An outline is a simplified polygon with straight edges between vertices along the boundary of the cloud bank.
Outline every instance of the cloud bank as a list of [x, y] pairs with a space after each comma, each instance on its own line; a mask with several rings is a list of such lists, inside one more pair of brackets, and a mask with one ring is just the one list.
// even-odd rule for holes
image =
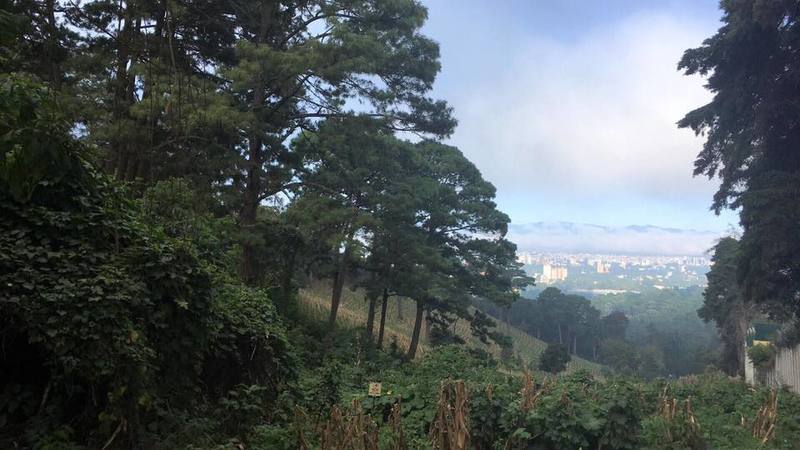
[[687, 256], [703, 255], [723, 233], [708, 231], [679, 229], [648, 226], [611, 227], [589, 224], [580, 224], [565, 222], [540, 222], [520, 225], [512, 224], [509, 230], [509, 239], [516, 243], [520, 251], [640, 255]]
[[[525, 20], [506, 17], [509, 12], [499, 7], [496, 13], [487, 3], [471, 4], [471, 19], [469, 30], [447, 25], [446, 20], [459, 13], [436, 3], [432, 37], [442, 42], [443, 70], [435, 94], [452, 102], [460, 123], [451, 141], [463, 151], [498, 188], [498, 203], [516, 221], [564, 220], [605, 224], [652, 223], [668, 226], [725, 229], [730, 219], [713, 217], [707, 210], [717, 183], [692, 176], [693, 162], [703, 142], [689, 130], [678, 129], [675, 123], [689, 111], [708, 102], [710, 96], [699, 77], [686, 77], [677, 71], [677, 63], [685, 49], [698, 46], [718, 25], [707, 17], [701, 20], [679, 10], [648, 10], [619, 15], [610, 20], [600, 20], [566, 34], [552, 30], [571, 22], [568, 15], [558, 15], [550, 28], [525, 24]], [[533, 18], [549, 6], [539, 4], [519, 13]]]
[[690, 130], [678, 130], [675, 124], [686, 112], [707, 102], [710, 98], [700, 79], [685, 77], [675, 69], [684, 49], [698, 45], [707, 31], [678, 21], [668, 15], [646, 14], [634, 16], [583, 36], [575, 42], [566, 43], [543, 39], [531, 39], [508, 51], [510, 58], [492, 80], [475, 86], [455, 103], [460, 122], [454, 141], [501, 189], [528, 190], [557, 194], [597, 196], [610, 191], [631, 191], [641, 195], [659, 196], [708, 195], [714, 190], [707, 180], [692, 178], [693, 161], [702, 143]]

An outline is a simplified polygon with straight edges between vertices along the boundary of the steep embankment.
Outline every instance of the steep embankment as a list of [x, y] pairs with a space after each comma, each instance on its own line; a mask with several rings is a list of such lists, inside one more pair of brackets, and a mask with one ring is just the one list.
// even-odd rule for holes
[[[400, 349], [408, 348], [413, 327], [413, 304], [407, 299], [392, 297], [389, 302], [386, 321], [384, 347], [395, 341]], [[498, 321], [497, 330], [513, 339], [514, 354], [521, 358], [524, 363], [537, 362], [547, 344], [512, 326]], [[342, 301], [338, 314], [339, 323], [348, 326], [363, 326], [366, 321], [368, 307], [362, 292], [345, 288]], [[330, 310], [330, 291], [328, 285], [321, 284], [300, 290], [300, 308], [307, 316], [326, 319]], [[464, 339], [472, 346], [484, 349], [496, 356], [500, 356], [500, 348], [496, 344], [486, 345], [471, 335], [468, 322], [460, 320], [454, 325], [454, 332]], [[600, 374], [601, 365], [574, 356], [572, 361], [568, 364], [568, 370], [585, 369], [595, 374]], [[424, 355], [429, 349], [424, 329], [418, 355]]]

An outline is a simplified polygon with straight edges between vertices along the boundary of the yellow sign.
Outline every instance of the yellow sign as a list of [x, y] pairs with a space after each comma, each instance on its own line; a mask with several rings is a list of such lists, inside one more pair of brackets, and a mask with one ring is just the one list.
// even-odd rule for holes
[[371, 382], [369, 383], [368, 392], [368, 396], [373, 397], [377, 397], [381, 396], [381, 392], [382, 386], [380, 382]]

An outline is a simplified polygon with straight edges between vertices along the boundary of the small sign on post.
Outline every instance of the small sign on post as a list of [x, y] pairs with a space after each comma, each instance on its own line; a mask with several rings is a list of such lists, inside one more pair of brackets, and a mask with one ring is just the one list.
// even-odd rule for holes
[[371, 397], [379, 397], [381, 396], [381, 392], [382, 386], [380, 382], [370, 382], [368, 388], [368, 396]]

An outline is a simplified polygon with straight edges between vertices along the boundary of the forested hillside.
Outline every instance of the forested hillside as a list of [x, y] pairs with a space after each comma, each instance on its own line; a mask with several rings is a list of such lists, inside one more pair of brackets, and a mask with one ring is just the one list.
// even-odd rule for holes
[[[473, 334], [469, 322], [462, 319], [449, 325], [452, 336], [448, 336], [448, 342], [463, 342], [474, 348], [484, 350], [503, 362], [507, 370], [516, 372], [526, 368], [536, 369], [540, 357], [547, 347], [547, 343], [536, 338], [523, 330], [510, 325], [501, 320], [496, 321], [496, 331], [510, 338], [510, 347], [494, 341], [481, 342], [480, 337]], [[410, 341], [414, 318], [410, 315], [411, 305], [409, 300], [398, 297], [389, 303], [387, 310], [384, 342], [391, 347], [406, 348]], [[369, 311], [369, 306], [362, 292], [350, 291], [346, 290], [343, 294], [339, 317], [342, 325], [357, 328], [366, 325]], [[311, 287], [299, 291], [299, 307], [306, 316], [322, 319], [328, 316], [330, 304], [325, 285]], [[603, 375], [603, 366], [574, 355], [566, 365], [566, 372], [581, 370], [597, 375]], [[435, 340], [441, 337], [429, 325], [423, 328], [419, 356], [425, 356], [442, 343]]]
[[640, 293], [609, 294], [598, 296], [592, 299], [592, 304], [605, 313], [616, 312], [624, 314], [629, 320], [626, 338], [637, 347], [642, 362], [654, 361], [662, 376], [679, 376], [702, 372], [719, 361], [719, 340], [712, 324], [706, 323], [698, 316], [698, 310], [703, 304], [703, 289], [696, 286], [683, 289], [679, 288], [651, 290]]
[[[726, 25], [717, 36], [685, 54], [681, 68], [709, 75], [715, 100], [680, 123], [709, 134], [696, 172], [724, 176], [714, 207], [742, 206], [744, 232], [739, 242], [720, 241], [715, 261], [699, 317], [715, 321], [726, 346], [722, 359], [676, 370], [654, 336], [652, 353], [631, 342], [651, 304], [638, 298], [626, 311], [611, 296], [598, 303], [548, 287], [533, 301], [519, 297], [533, 282], [517, 260], [517, 246], [506, 237], [511, 218], [498, 207], [495, 188], [459, 148], [447, 143], [457, 124], [454, 108], [431, 94], [440, 66], [439, 45], [421, 32], [429, 11], [416, 0], [194, 1], [49, 1], [0, 1], [0, 449], [355, 449], [795, 448], [800, 439], [800, 397], [786, 390], [752, 387], [723, 375], [713, 365], [734, 373], [742, 359], [732, 345], [742, 341], [742, 312], [765, 314], [783, 322], [788, 343], [796, 316], [794, 197], [797, 163], [785, 148], [795, 148], [794, 96], [773, 95], [774, 72], [759, 73], [765, 86], [751, 86], [749, 74], [729, 78], [728, 54], [749, 71], [769, 67], [792, 79], [779, 86], [789, 91], [798, 68], [785, 53], [795, 40], [797, 9], [788, 3], [722, 2]], [[763, 91], [777, 114], [762, 116], [760, 101], [743, 108], [724, 99], [759, 99]], [[737, 52], [751, 36], [758, 46], [750, 61]], [[772, 146], [747, 157], [741, 150], [755, 143]], [[662, 376], [702, 372], [672, 381]], [[730, 79], [752, 91], [729, 88]]]
[[698, 315], [698, 310], [704, 304], [701, 287], [665, 289], [653, 289], [639, 293], [626, 293], [598, 295], [588, 299], [580, 295], [564, 293], [552, 286], [540, 291], [536, 298], [523, 298], [507, 308], [497, 307], [485, 302], [478, 302], [478, 306], [500, 321], [507, 321], [512, 325], [548, 343], [565, 345], [572, 354], [605, 365], [619, 373], [635, 374], [648, 379], [659, 377], [676, 377], [703, 372], [706, 368], [715, 364], [719, 357], [719, 344], [713, 325], [705, 323]]

